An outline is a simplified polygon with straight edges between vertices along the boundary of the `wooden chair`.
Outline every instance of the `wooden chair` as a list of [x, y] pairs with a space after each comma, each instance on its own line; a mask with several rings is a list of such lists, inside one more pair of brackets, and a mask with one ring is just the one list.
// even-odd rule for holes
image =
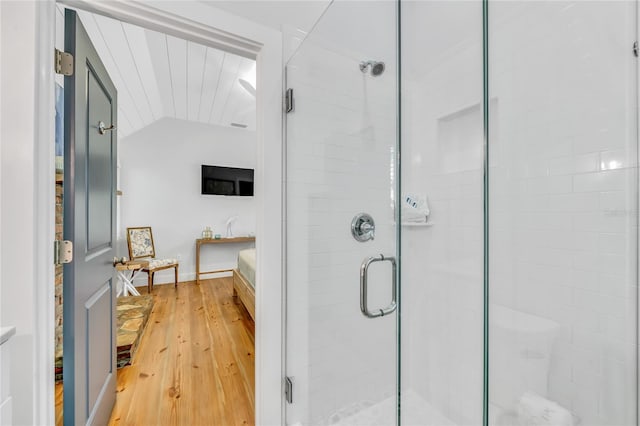
[[127, 239], [129, 255], [130, 260], [141, 260], [146, 263], [140, 270], [148, 274], [148, 292], [152, 293], [154, 272], [167, 269], [174, 268], [175, 272], [175, 286], [177, 289], [178, 277], [178, 269], [179, 265], [177, 259], [155, 259], [155, 250], [151, 227], [132, 227], [127, 229]]

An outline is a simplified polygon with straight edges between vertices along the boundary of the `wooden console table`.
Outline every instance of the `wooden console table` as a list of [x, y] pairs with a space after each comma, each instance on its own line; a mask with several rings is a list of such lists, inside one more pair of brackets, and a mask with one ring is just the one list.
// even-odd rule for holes
[[202, 245], [215, 244], [241, 243], [250, 242], [255, 242], [255, 237], [234, 237], [232, 238], [222, 238], [216, 239], [212, 238], [206, 239], [196, 239], [196, 284], [199, 284], [200, 276], [203, 275], [224, 272], [229, 272], [234, 269], [224, 269], [209, 271], [200, 272], [200, 251]]

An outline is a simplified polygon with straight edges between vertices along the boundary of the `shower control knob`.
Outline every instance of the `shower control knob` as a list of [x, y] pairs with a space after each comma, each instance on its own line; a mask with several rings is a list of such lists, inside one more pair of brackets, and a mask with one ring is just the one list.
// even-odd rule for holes
[[373, 219], [369, 214], [365, 213], [358, 213], [353, 219], [351, 223], [351, 232], [353, 236], [356, 241], [365, 242], [369, 240], [373, 240], [375, 235], [375, 223]]
[[362, 222], [360, 226], [360, 231], [363, 233], [375, 232], [375, 226], [368, 222]]

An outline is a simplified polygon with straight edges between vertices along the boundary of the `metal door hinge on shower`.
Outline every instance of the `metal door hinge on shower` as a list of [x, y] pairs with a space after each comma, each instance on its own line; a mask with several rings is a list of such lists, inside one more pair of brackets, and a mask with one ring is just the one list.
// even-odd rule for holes
[[293, 90], [294, 89], [290, 88], [286, 90], [285, 95], [284, 103], [285, 108], [285, 112], [288, 113], [293, 112], [294, 108], [294, 99]]
[[293, 383], [290, 377], [285, 377], [284, 380], [284, 388], [285, 400], [290, 404], [294, 403], [293, 402]]

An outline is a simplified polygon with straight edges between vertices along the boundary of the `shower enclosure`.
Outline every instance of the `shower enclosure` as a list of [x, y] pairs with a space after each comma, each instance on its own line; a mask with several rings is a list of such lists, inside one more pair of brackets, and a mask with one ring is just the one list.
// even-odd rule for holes
[[288, 393], [286, 416], [288, 425], [638, 425], [638, 126], [637, 5], [635, 1], [360, 1], [334, 0], [287, 64], [287, 88], [292, 89], [291, 111], [286, 114], [286, 243], [287, 257], [286, 368]]

